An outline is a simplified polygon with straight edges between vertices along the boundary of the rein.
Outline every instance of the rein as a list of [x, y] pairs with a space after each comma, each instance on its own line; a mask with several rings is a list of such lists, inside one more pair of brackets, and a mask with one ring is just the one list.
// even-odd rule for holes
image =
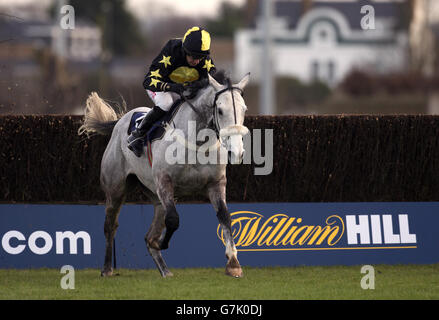
[[195, 107], [184, 94], [180, 94], [180, 96], [191, 108], [197, 115], [198, 116], [200, 116], [200, 112]]
[[[211, 121], [207, 124], [206, 128], [210, 128], [209, 124], [212, 122], [213, 124], [212, 128], [215, 132], [218, 140], [215, 144], [212, 145], [207, 149], [212, 150], [211, 148], [216, 149], [218, 146], [218, 144], [221, 140], [221, 130], [218, 119], [218, 110], [217, 101], [220, 95], [231, 90], [234, 115], [234, 126], [227, 127], [233, 131], [237, 124], [236, 107], [233, 91], [237, 89], [242, 96], [244, 91], [238, 87], [234, 87], [231, 83], [230, 79], [228, 79], [228, 86], [225, 88], [215, 93], [213, 104], [211, 107], [213, 110], [213, 116]], [[201, 117], [201, 113], [184, 94], [180, 94], [180, 96], [190, 107], [197, 115], [199, 117]], [[185, 147], [197, 152], [198, 146], [192, 144], [185, 139], [181, 140], [180, 136], [177, 136], [177, 140], [179, 140]], [[166, 131], [170, 130], [172, 126], [165, 126]], [[175, 129], [175, 122], [174, 127]]]

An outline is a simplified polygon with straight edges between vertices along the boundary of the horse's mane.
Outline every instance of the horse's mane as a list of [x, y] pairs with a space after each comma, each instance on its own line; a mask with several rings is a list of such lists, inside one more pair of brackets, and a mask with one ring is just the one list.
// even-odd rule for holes
[[[226, 71], [221, 69], [216, 71], [214, 72], [216, 73], [210, 74], [219, 84], [223, 85], [227, 85], [230, 83], [230, 79], [227, 75]], [[204, 79], [199, 81], [195, 81], [197, 89], [199, 89], [196, 91], [195, 91], [186, 98], [192, 99], [196, 97], [198, 90], [205, 89], [209, 86], [209, 82], [207, 78]]]
[[227, 85], [230, 80], [230, 78], [227, 74], [225, 70], [221, 69], [219, 70], [218, 70], [213, 74], [210, 75], [219, 83], [223, 85]]

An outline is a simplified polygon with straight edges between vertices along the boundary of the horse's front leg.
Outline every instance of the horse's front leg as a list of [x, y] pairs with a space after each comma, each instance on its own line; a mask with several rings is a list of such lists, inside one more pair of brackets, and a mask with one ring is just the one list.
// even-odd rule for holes
[[226, 180], [224, 177], [219, 183], [212, 186], [208, 189], [209, 198], [217, 214], [217, 217], [223, 231], [224, 239], [226, 250], [225, 254], [227, 259], [228, 259], [225, 272], [228, 275], [235, 277], [242, 277], [243, 273], [241, 267], [237, 258], [237, 251], [232, 235], [231, 222], [231, 218], [230, 214], [227, 209], [225, 192], [226, 188]]
[[176, 209], [174, 198], [174, 189], [171, 177], [167, 174], [160, 174], [156, 180], [157, 189], [157, 193], [161, 203], [165, 211], [165, 229], [166, 227], [165, 235], [162, 240], [160, 244], [160, 250], [164, 250], [168, 248], [170, 240], [174, 232], [178, 229], [179, 225], [179, 216]]

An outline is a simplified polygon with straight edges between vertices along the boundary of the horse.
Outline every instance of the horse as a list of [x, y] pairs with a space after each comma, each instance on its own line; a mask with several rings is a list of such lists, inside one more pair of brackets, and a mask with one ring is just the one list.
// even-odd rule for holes
[[[226, 168], [227, 160], [210, 163], [168, 163], [166, 155], [168, 150], [176, 140], [172, 138], [172, 132], [177, 128], [187, 136], [189, 129], [189, 123], [195, 121], [196, 132], [209, 128], [214, 131], [216, 142], [202, 152], [219, 151], [215, 159], [220, 160], [220, 155], [226, 153], [228, 161], [234, 164], [241, 163], [244, 155], [243, 136], [249, 132], [243, 124], [247, 108], [242, 93], [248, 83], [250, 74], [246, 74], [236, 85], [228, 79], [226, 84], [209, 75], [207, 85], [198, 92], [192, 99], [182, 96], [182, 104], [174, 114], [172, 120], [167, 124], [164, 138], [152, 141], [140, 158], [127, 148], [127, 129], [134, 112], [146, 112], [151, 109], [144, 107], [136, 108], [130, 111], [117, 112], [94, 92], [87, 98], [83, 122], [77, 134], [89, 134], [111, 135], [101, 161], [100, 181], [101, 187], [105, 194], [105, 215], [104, 231], [106, 242], [105, 258], [101, 276], [113, 276], [112, 264], [113, 242], [118, 224], [119, 213], [129, 191], [130, 181], [138, 181], [144, 186], [143, 190], [155, 208], [151, 225], [145, 236], [146, 246], [162, 277], [172, 276], [160, 251], [168, 249], [170, 239], [179, 226], [179, 215], [177, 211], [175, 198], [186, 196], [203, 196], [210, 200], [222, 229], [227, 261], [224, 274], [234, 277], [243, 277], [243, 272], [237, 257], [237, 251], [232, 234], [231, 217], [226, 204]], [[187, 138], [184, 145], [189, 155], [199, 152], [201, 147], [188, 143]], [[152, 155], [152, 159], [148, 158], [148, 148]], [[151, 160], [150, 165], [146, 165], [147, 160]]]

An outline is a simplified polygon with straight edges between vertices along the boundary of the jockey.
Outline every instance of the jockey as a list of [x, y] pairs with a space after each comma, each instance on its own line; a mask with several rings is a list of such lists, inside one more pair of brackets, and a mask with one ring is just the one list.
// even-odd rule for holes
[[190, 89], [192, 94], [205, 85], [209, 74], [215, 73], [215, 67], [210, 56], [210, 44], [211, 40], [210, 35], [207, 31], [199, 27], [192, 27], [187, 31], [182, 39], [173, 39], [169, 40], [160, 53], [152, 62], [149, 71], [145, 76], [143, 85], [148, 95], [152, 100], [154, 104], [153, 110], [149, 111], [138, 127], [133, 131], [127, 140], [129, 149], [133, 151], [138, 158], [142, 155], [145, 136], [151, 126], [169, 111], [174, 102], [181, 96], [186, 89]]

